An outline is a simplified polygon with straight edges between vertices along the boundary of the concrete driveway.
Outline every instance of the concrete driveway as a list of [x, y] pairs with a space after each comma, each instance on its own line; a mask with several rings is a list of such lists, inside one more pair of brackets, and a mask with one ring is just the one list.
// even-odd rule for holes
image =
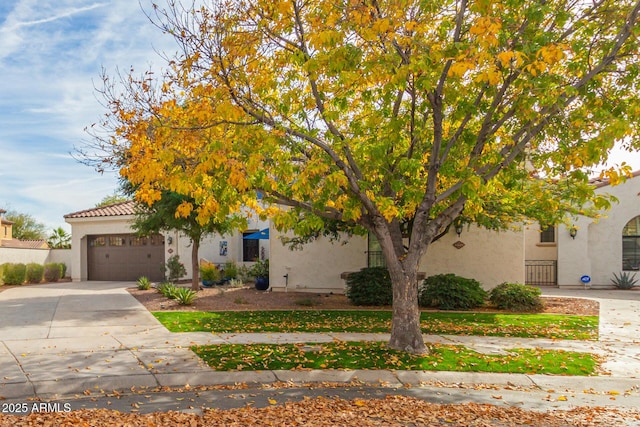
[[158, 376], [169, 376], [163, 379], [164, 384], [185, 385], [183, 374], [210, 371], [188, 348], [189, 343], [184, 341], [182, 336], [170, 333], [139, 303], [125, 289], [133, 283], [117, 282], [75, 282], [19, 287], [0, 292], [0, 396], [7, 398], [29, 396], [59, 396], [88, 391], [110, 390], [159, 385]]

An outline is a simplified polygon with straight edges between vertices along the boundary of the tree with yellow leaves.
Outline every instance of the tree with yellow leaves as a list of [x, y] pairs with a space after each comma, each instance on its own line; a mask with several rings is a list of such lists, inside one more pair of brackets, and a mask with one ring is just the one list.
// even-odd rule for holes
[[[107, 152], [102, 161], [121, 168], [121, 174], [136, 186], [138, 200], [152, 204], [165, 189], [191, 197], [197, 204], [181, 207], [187, 215], [194, 208], [202, 221], [225, 216], [245, 205], [271, 217], [277, 227], [306, 237], [328, 231], [369, 232], [379, 240], [393, 284], [393, 316], [390, 347], [416, 353], [426, 352], [419, 323], [417, 270], [432, 241], [457, 220], [501, 230], [527, 218], [551, 225], [579, 212], [594, 212], [608, 205], [608, 198], [595, 195], [587, 179], [617, 142], [632, 151], [638, 149], [639, 4], [637, 0], [598, 0], [593, 2], [521, 0], [212, 0], [201, 6], [185, 6], [176, 0], [169, 0], [165, 5], [153, 5], [152, 20], [160, 29], [174, 36], [181, 50], [162, 77], [124, 78], [125, 90], [118, 94], [106, 81], [108, 139], [97, 140]], [[625, 164], [602, 172], [614, 182], [630, 172]], [[263, 193], [265, 205], [256, 203], [256, 189]]]

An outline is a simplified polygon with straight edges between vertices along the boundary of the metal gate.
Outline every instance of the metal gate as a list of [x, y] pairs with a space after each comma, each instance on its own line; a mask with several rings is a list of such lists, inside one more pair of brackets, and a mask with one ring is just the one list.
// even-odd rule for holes
[[557, 286], [557, 260], [527, 260], [525, 263], [525, 282], [527, 285], [538, 286]]

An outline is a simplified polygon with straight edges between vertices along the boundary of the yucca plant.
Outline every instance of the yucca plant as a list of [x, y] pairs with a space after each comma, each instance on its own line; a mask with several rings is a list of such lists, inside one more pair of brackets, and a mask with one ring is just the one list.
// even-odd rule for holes
[[140, 290], [146, 290], [150, 289], [151, 285], [151, 283], [150, 279], [144, 276], [141, 277], [137, 279], [137, 289]]
[[177, 302], [182, 305], [191, 305], [197, 296], [196, 292], [190, 289], [186, 288], [177, 288], [174, 295]]
[[619, 276], [614, 272], [614, 278], [610, 280], [617, 288], [625, 290], [632, 289], [635, 285], [637, 281], [635, 273], [633, 274], [626, 271], [622, 271]]

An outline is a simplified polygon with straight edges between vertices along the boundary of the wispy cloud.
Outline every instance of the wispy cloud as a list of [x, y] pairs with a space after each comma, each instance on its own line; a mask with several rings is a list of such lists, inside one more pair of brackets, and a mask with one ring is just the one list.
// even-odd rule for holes
[[28, 27], [47, 23], [55, 21], [61, 19], [70, 17], [74, 15], [78, 14], [98, 8], [103, 7], [109, 5], [106, 3], [97, 3], [89, 6], [78, 8], [72, 8], [61, 12], [55, 15], [39, 19], [28, 21], [18, 21], [11, 23], [7, 26], [0, 29], [0, 32], [11, 32], [16, 30], [22, 27]]

